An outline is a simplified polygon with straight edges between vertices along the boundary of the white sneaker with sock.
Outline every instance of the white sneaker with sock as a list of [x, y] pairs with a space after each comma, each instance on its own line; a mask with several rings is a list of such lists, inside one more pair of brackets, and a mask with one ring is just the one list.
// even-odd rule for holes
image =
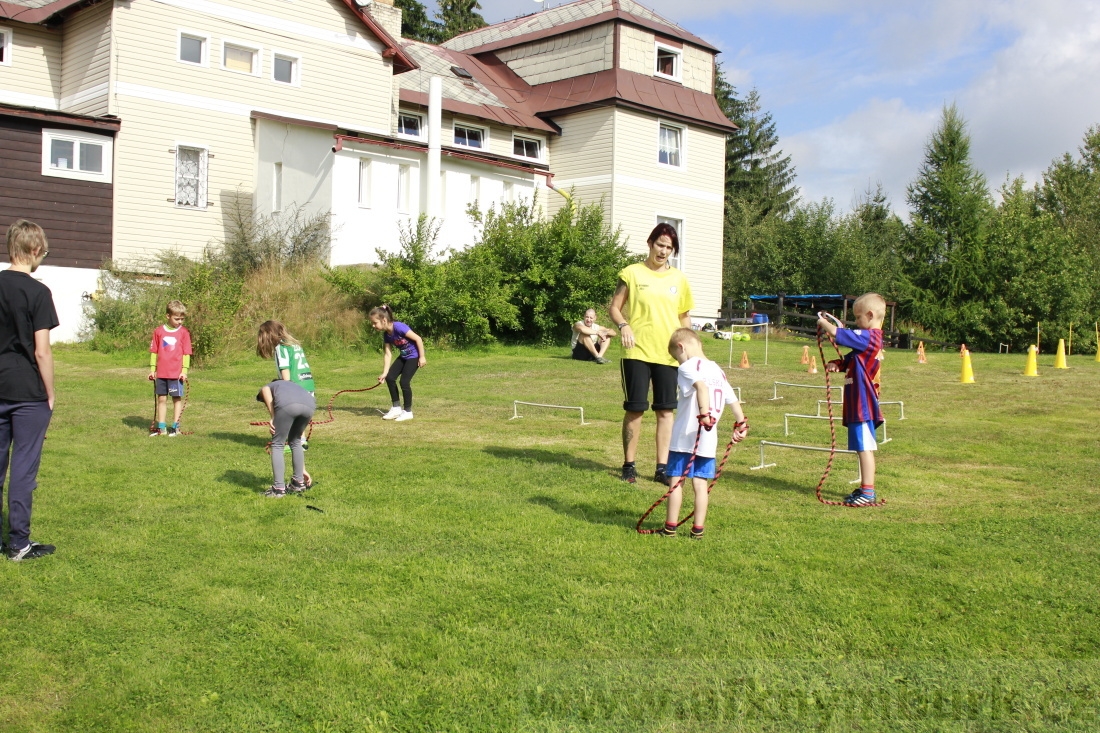
[[393, 407], [384, 415], [383, 415], [382, 419], [387, 420], [392, 420], [398, 418], [403, 412], [402, 407]]
[[413, 412], [401, 411], [399, 415], [395, 419], [396, 422], [399, 422], [411, 420], [414, 418]]

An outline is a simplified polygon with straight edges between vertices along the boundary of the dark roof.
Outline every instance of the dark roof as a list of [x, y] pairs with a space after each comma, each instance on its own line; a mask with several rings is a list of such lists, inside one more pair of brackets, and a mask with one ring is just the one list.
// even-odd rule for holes
[[738, 129], [723, 113], [713, 95], [690, 89], [679, 84], [620, 69], [612, 69], [533, 86], [527, 102], [541, 116], [550, 116], [610, 104], [636, 108], [689, 123], [729, 133]]
[[0, 116], [16, 117], [35, 120], [51, 124], [60, 124], [100, 131], [117, 132], [121, 126], [121, 119], [110, 117], [99, 117], [62, 112], [53, 110], [0, 103]]

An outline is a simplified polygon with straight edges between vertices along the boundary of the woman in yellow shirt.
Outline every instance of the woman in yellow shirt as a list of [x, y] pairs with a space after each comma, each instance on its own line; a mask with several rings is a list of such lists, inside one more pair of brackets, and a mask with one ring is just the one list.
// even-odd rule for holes
[[651, 406], [648, 400], [650, 384], [653, 390], [652, 408], [657, 415], [655, 481], [669, 485], [666, 468], [676, 403], [677, 362], [668, 353], [669, 338], [677, 328], [691, 326], [689, 313], [694, 304], [688, 281], [682, 273], [669, 265], [668, 258], [679, 251], [678, 237], [674, 227], [664, 222], [656, 226], [648, 239], [649, 253], [646, 260], [623, 269], [609, 309], [610, 316], [620, 331], [622, 347], [621, 374], [624, 393], [624, 416], [622, 430], [624, 461], [621, 478], [630, 483], [636, 482], [635, 458], [643, 413]]

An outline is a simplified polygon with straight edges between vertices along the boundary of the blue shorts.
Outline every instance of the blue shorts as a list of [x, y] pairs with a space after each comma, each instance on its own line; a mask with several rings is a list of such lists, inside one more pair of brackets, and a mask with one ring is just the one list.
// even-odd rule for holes
[[865, 421], [848, 425], [848, 450], [860, 452], [877, 450], [877, 442], [874, 423], [869, 421]]
[[690, 474], [686, 469], [692, 454], [682, 452], [670, 451], [666, 469], [666, 474], [670, 477], [686, 476], [690, 478], [698, 478], [711, 479], [715, 478], [716, 461], [714, 457], [707, 458], [696, 456], [692, 464]]
[[182, 378], [178, 379], [168, 379], [156, 378], [154, 381], [154, 389], [155, 395], [162, 396], [171, 396], [175, 398], [181, 398], [184, 393], [184, 384]]

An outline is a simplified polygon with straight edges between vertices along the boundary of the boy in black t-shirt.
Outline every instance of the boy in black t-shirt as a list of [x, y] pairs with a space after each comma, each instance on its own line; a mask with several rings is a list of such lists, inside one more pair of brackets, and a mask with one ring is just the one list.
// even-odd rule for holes
[[40, 226], [25, 220], [18, 220], [9, 227], [6, 237], [10, 267], [0, 273], [0, 495], [11, 457], [7, 501], [10, 534], [4, 550], [10, 560], [19, 561], [41, 557], [54, 553], [54, 546], [30, 541], [32, 494], [37, 485], [37, 476], [45, 434], [51, 418], [54, 404], [53, 363], [49, 331], [59, 325], [50, 289], [30, 276], [48, 255], [48, 242]]

